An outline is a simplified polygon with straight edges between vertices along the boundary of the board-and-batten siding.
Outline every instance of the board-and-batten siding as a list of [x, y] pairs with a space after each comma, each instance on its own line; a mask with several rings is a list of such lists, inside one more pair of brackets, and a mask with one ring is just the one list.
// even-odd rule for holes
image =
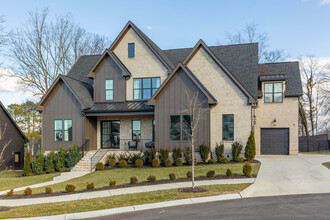
[[[107, 56], [99, 65], [95, 72], [94, 85], [94, 101], [97, 102], [123, 102], [125, 101], [126, 93], [126, 82], [121, 69], [118, 66], [112, 59], [110, 56]], [[113, 100], [106, 100], [105, 97], [105, 80], [108, 79], [112, 79], [113, 81], [114, 91], [114, 95]]]
[[176, 147], [184, 148], [189, 146], [189, 142], [185, 141], [170, 141], [170, 115], [186, 115], [183, 111], [183, 107], [186, 106], [187, 96], [188, 93], [188, 97], [193, 97], [194, 94], [198, 94], [200, 103], [202, 102], [205, 109], [204, 116], [200, 121], [198, 129], [195, 134], [196, 140], [195, 147], [198, 151], [201, 144], [205, 144], [209, 146], [210, 142], [210, 113], [207, 98], [199, 89], [190, 78], [186, 74], [183, 70], [178, 70], [178, 71], [161, 93], [155, 100], [155, 121], [156, 119], [155, 128], [155, 145], [157, 149], [162, 148], [168, 149], [171, 151]]
[[[48, 151], [53, 150], [57, 151], [61, 146], [65, 148], [74, 144], [82, 145], [83, 139], [83, 118], [81, 114], [81, 105], [75, 97], [67, 86], [61, 81], [57, 85], [52, 92], [47, 98], [43, 105], [42, 119], [42, 148]], [[55, 141], [54, 122], [57, 118], [59, 120], [72, 119], [72, 127], [73, 132], [72, 135], [72, 141]], [[63, 129], [64, 127], [64, 121], [63, 123]]]
[[85, 117], [85, 140], [89, 139], [89, 142], [85, 148], [85, 150], [96, 150], [97, 148], [97, 117], [93, 117], [95, 116], [91, 117]]

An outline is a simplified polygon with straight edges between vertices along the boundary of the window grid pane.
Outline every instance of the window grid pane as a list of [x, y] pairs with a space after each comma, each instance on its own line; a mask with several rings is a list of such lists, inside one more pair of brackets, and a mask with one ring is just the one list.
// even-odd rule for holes
[[234, 140], [234, 115], [230, 114], [231, 115], [223, 115], [223, 140]]
[[129, 58], [133, 58], [135, 55], [135, 47], [134, 43], [129, 43], [128, 46], [128, 56]]
[[183, 115], [182, 120], [182, 140], [185, 141], [190, 140], [191, 134], [192, 134], [191, 123], [191, 117], [188, 115]]
[[136, 99], [150, 99], [152, 95], [156, 92], [160, 85], [160, 78], [158, 77], [154, 77], [156, 78], [137, 78], [133, 80], [133, 98]]
[[62, 124], [62, 120], [55, 120], [54, 123], [55, 139], [55, 141], [60, 141], [64, 140], [62, 139], [63, 137], [62, 128], [63, 130]]
[[180, 116], [176, 115], [177, 116], [170, 116], [170, 140], [173, 141], [180, 141]]
[[105, 99], [108, 100], [113, 100], [113, 91], [114, 93], [113, 84], [113, 80], [105, 80]]
[[64, 120], [64, 141], [72, 141], [72, 120]]
[[132, 123], [132, 138], [133, 140], [137, 140], [137, 141], [141, 140], [141, 121], [139, 120], [133, 120]]
[[265, 83], [264, 86], [264, 102], [267, 103], [279, 103], [283, 102], [283, 83]]

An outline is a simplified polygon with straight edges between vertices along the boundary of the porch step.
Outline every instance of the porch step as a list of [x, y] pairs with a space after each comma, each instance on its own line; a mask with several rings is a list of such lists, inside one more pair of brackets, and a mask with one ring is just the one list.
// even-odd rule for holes
[[105, 156], [108, 151], [107, 149], [101, 149], [97, 151], [96, 150], [88, 151], [82, 159], [72, 168], [71, 172], [84, 171], [91, 171], [95, 170], [95, 167], [98, 161], [99, 162]]

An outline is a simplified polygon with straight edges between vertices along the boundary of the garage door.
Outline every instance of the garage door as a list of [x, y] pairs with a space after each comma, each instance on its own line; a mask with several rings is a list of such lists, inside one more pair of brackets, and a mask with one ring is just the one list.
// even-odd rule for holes
[[262, 128], [261, 131], [261, 154], [282, 155], [288, 155], [289, 153], [289, 129], [287, 128]]

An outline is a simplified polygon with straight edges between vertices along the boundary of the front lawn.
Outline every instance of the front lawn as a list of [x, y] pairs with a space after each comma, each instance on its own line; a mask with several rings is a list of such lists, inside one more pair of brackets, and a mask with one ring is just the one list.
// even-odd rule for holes
[[2, 191], [16, 188], [31, 185], [49, 181], [52, 181], [55, 176], [59, 176], [60, 174], [61, 173], [56, 173], [40, 175], [32, 176], [27, 176], [23, 177], [22, 175], [22, 171], [8, 171], [0, 173], [0, 191]]
[[[14, 207], [8, 211], [0, 212], [0, 218], [14, 218], [33, 217], [40, 216], [57, 215], [67, 213], [72, 213], [92, 211], [113, 208], [129, 206], [149, 203], [153, 203], [166, 201], [207, 196], [213, 196], [223, 194], [237, 193], [243, 190], [251, 184], [230, 184], [226, 185], [201, 186], [209, 191], [197, 193], [179, 193], [177, 189], [157, 191], [158, 192], [151, 192], [131, 194], [122, 195], [91, 199], [71, 201], [67, 202], [51, 203], [32, 205], [18, 207]], [[95, 172], [99, 174], [104, 172]]]
[[[152, 175], [156, 176], [157, 180], [169, 179], [169, 173], [175, 173], [177, 178], [186, 178], [186, 173], [191, 170], [191, 166], [185, 166], [179, 167], [173, 166], [175, 167], [148, 168], [122, 168], [100, 171], [93, 172], [78, 178], [72, 179], [65, 182], [60, 183], [52, 185], [51, 186], [54, 192], [61, 192], [65, 191], [65, 186], [68, 184], [76, 184], [76, 191], [85, 190], [88, 183], [94, 183], [95, 188], [109, 187], [109, 180], [115, 180], [117, 185], [130, 184], [130, 177], [136, 176], [140, 182], [146, 181], [149, 176]], [[210, 170], [215, 170], [216, 175], [225, 176], [228, 168], [235, 174], [239, 175], [243, 175], [242, 170], [244, 163], [231, 163], [229, 164], [219, 164], [197, 165], [195, 168], [195, 176], [197, 177], [201, 176], [205, 177], [207, 172]], [[252, 171], [252, 175], [257, 175], [261, 163], [252, 163], [253, 170]], [[45, 187], [41, 187], [33, 189], [33, 194], [41, 193], [45, 193]], [[21, 194], [24, 192], [16, 192], [17, 194]]]
[[321, 151], [307, 152], [300, 152], [303, 154], [317, 154], [326, 155], [330, 155], [330, 151], [328, 150], [324, 150], [326, 151]]

